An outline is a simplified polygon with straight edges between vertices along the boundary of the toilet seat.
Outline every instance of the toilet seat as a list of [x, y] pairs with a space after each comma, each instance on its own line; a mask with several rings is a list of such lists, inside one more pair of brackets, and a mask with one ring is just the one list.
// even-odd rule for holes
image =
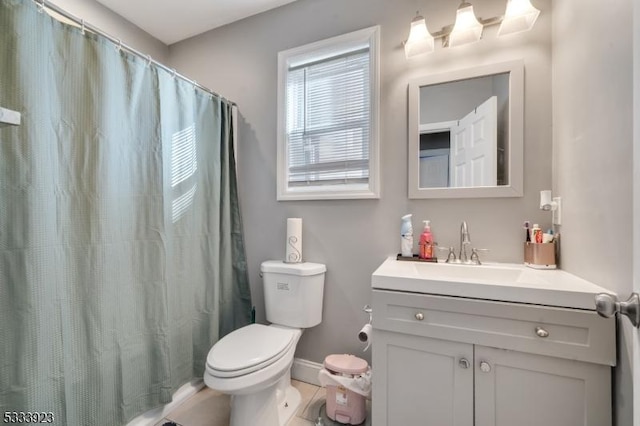
[[234, 331], [226, 336], [213, 346], [207, 357], [207, 366], [208, 373], [215, 377], [226, 378], [238, 377], [254, 372], [274, 363], [284, 356], [296, 342], [296, 330], [258, 324], [252, 324]]

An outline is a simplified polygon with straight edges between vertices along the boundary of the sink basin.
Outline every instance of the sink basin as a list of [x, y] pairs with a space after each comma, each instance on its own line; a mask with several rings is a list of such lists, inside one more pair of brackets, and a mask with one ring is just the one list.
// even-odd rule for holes
[[[406, 262], [404, 263], [411, 263], [415, 270], [416, 276], [426, 280], [451, 281], [461, 281], [501, 283], [507, 284], [516, 282], [520, 279], [524, 272], [521, 268], [504, 265], [473, 265], [434, 263]], [[401, 268], [405, 268], [408, 266], [402, 265], [397, 265]]]
[[595, 310], [595, 295], [602, 292], [611, 293], [608, 290], [562, 270], [539, 270], [516, 264], [497, 263], [476, 265], [399, 261], [389, 256], [372, 275], [372, 287], [376, 289], [472, 298], [510, 302], [535, 304], [591, 310]]

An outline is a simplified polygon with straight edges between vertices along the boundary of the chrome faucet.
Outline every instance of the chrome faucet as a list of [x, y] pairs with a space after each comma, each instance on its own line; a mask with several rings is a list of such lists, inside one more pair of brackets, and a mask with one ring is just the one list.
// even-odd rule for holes
[[468, 226], [465, 220], [461, 223], [460, 234], [460, 249], [459, 253], [458, 260], [463, 263], [468, 263], [469, 260], [466, 249], [466, 245], [471, 245], [470, 235], [468, 230]]
[[482, 263], [480, 260], [478, 252], [490, 251], [488, 249], [472, 248], [470, 257], [467, 253], [467, 246], [472, 245], [470, 235], [466, 221], [462, 221], [460, 229], [460, 248], [458, 257], [456, 258], [455, 250], [453, 246], [447, 248], [445, 247], [440, 247], [436, 246], [437, 249], [442, 250], [447, 250], [448, 254], [445, 263], [463, 264], [470, 265], [481, 265]]

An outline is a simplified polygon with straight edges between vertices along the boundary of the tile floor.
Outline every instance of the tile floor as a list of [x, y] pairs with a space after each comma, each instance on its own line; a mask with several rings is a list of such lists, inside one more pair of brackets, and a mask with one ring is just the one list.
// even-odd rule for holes
[[[168, 422], [173, 422], [180, 426], [229, 426], [229, 397], [206, 387], [167, 415], [165, 419], [155, 425], [161, 426]], [[324, 410], [324, 405], [326, 394], [326, 389], [302, 382], [293, 380], [291, 384], [298, 389], [301, 395], [301, 403], [295, 417], [291, 419], [287, 426], [314, 426], [321, 409]], [[340, 424], [327, 420], [325, 415], [323, 424], [327, 426]], [[370, 415], [363, 425], [370, 425]]]

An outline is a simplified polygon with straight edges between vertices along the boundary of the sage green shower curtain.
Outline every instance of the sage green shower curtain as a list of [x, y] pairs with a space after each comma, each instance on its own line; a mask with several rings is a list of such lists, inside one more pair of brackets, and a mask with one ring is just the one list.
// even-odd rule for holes
[[0, 128], [0, 412], [51, 412], [59, 426], [120, 425], [148, 409], [168, 401], [175, 390], [193, 377], [202, 377], [207, 354], [212, 344], [225, 334], [249, 322], [251, 304], [236, 181], [230, 105], [121, 50], [105, 39], [52, 19], [29, 0], [0, 0], [0, 106], [22, 112], [22, 126]]

